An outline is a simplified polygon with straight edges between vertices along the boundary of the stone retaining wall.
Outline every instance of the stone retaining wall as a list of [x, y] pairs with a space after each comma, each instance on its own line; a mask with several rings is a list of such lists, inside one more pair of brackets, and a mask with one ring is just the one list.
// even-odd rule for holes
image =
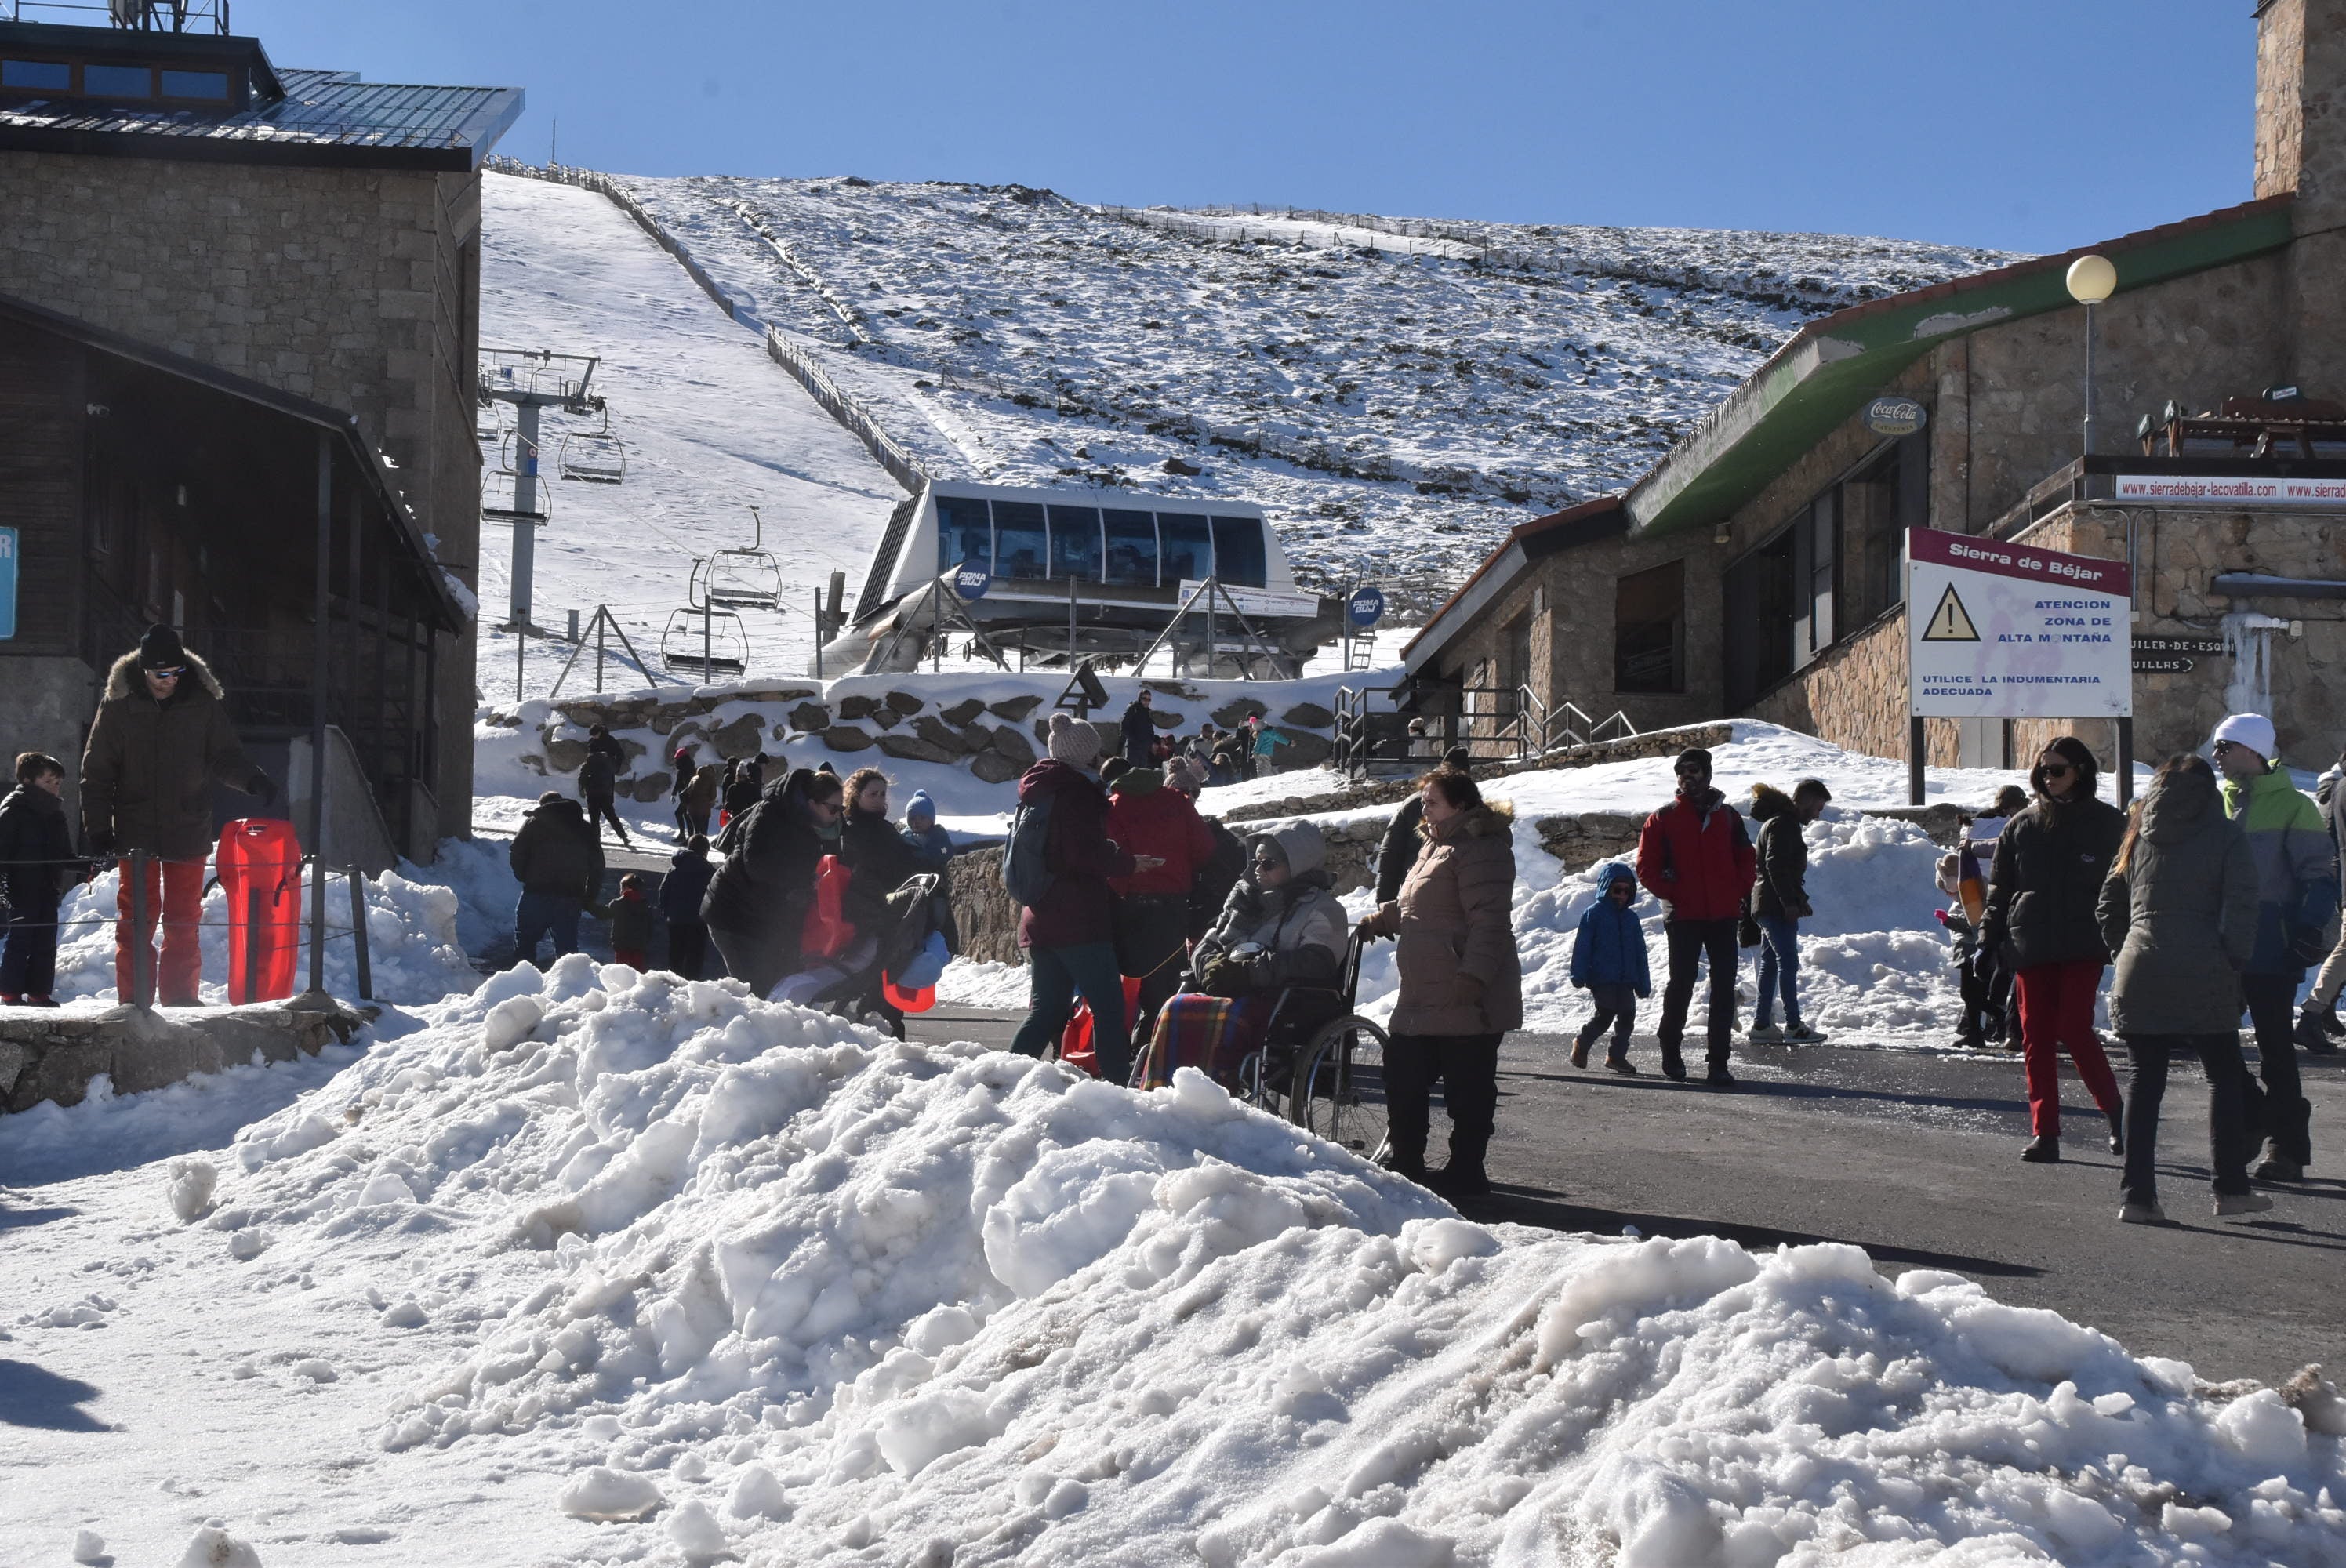
[[238, 1007], [152, 1010], [118, 1006], [95, 1013], [78, 1010], [0, 1009], [0, 1112], [23, 1112], [47, 1099], [66, 1107], [80, 1103], [94, 1078], [105, 1074], [117, 1094], [138, 1093], [250, 1062], [257, 1052], [267, 1062], [284, 1062], [301, 1054], [316, 1055], [328, 1043], [345, 1042], [375, 1013], [373, 1009], [355, 1010], [335, 1002], [315, 1008], [281, 1002]]

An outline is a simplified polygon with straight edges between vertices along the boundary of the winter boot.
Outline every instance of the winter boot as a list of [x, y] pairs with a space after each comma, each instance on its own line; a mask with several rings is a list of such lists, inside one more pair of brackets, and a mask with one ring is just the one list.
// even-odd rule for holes
[[1710, 1064], [1708, 1070], [1706, 1081], [1709, 1086], [1721, 1089], [1732, 1089], [1738, 1085], [1726, 1063], [1717, 1062]]
[[2024, 1150], [2020, 1157], [2025, 1163], [2059, 1163], [2061, 1159], [2059, 1138], [2051, 1136], [2039, 1135], [2033, 1138]]
[[2321, 1055], [2335, 1054], [2339, 1047], [2331, 1033], [2337, 1026], [2334, 1006], [2320, 1007], [2309, 1002], [2300, 1015], [2295, 1031], [2295, 1044], [2309, 1054]]
[[1584, 1033], [1577, 1037], [1570, 1056], [1571, 1064], [1577, 1069], [1586, 1068], [1593, 1038], [1590, 1034]]
[[1664, 1075], [1674, 1082], [1685, 1082], [1687, 1075], [1681, 1050], [1678, 1044], [1664, 1042], [1661, 1046], [1661, 1070]]
[[1617, 1074], [1627, 1075], [1635, 1075], [1638, 1071], [1625, 1054], [1610, 1054], [1606, 1059], [1605, 1064], [1607, 1069]]
[[1465, 1164], [1454, 1158], [1444, 1168], [1429, 1174], [1423, 1184], [1440, 1196], [1453, 1199], [1487, 1196], [1492, 1190], [1490, 1182], [1479, 1160]]

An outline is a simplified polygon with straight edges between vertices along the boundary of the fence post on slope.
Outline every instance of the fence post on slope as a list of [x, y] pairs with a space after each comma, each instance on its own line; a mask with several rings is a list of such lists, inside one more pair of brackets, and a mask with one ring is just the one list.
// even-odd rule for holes
[[351, 903], [356, 972], [357, 997], [362, 1001], [372, 1001], [370, 946], [364, 897], [364, 883], [360, 868], [354, 865], [344, 869]]

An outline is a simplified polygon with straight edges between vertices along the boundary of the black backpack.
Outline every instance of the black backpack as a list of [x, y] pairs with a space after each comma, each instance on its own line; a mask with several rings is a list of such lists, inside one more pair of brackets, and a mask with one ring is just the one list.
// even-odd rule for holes
[[1015, 812], [1002, 861], [1002, 883], [1015, 903], [1032, 909], [1043, 900], [1056, 880], [1048, 866], [1047, 850], [1054, 796], [1046, 795], [1036, 800], [1020, 805]]

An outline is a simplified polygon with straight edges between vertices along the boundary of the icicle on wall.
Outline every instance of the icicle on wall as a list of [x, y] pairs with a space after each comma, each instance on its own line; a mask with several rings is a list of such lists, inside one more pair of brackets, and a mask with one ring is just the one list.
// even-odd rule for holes
[[2233, 674], [2226, 693], [2227, 712], [2272, 716], [2271, 678], [2272, 632], [2286, 629], [2288, 622], [2254, 612], [2235, 612], [2226, 615], [2221, 622], [2227, 654], [2232, 661]]

